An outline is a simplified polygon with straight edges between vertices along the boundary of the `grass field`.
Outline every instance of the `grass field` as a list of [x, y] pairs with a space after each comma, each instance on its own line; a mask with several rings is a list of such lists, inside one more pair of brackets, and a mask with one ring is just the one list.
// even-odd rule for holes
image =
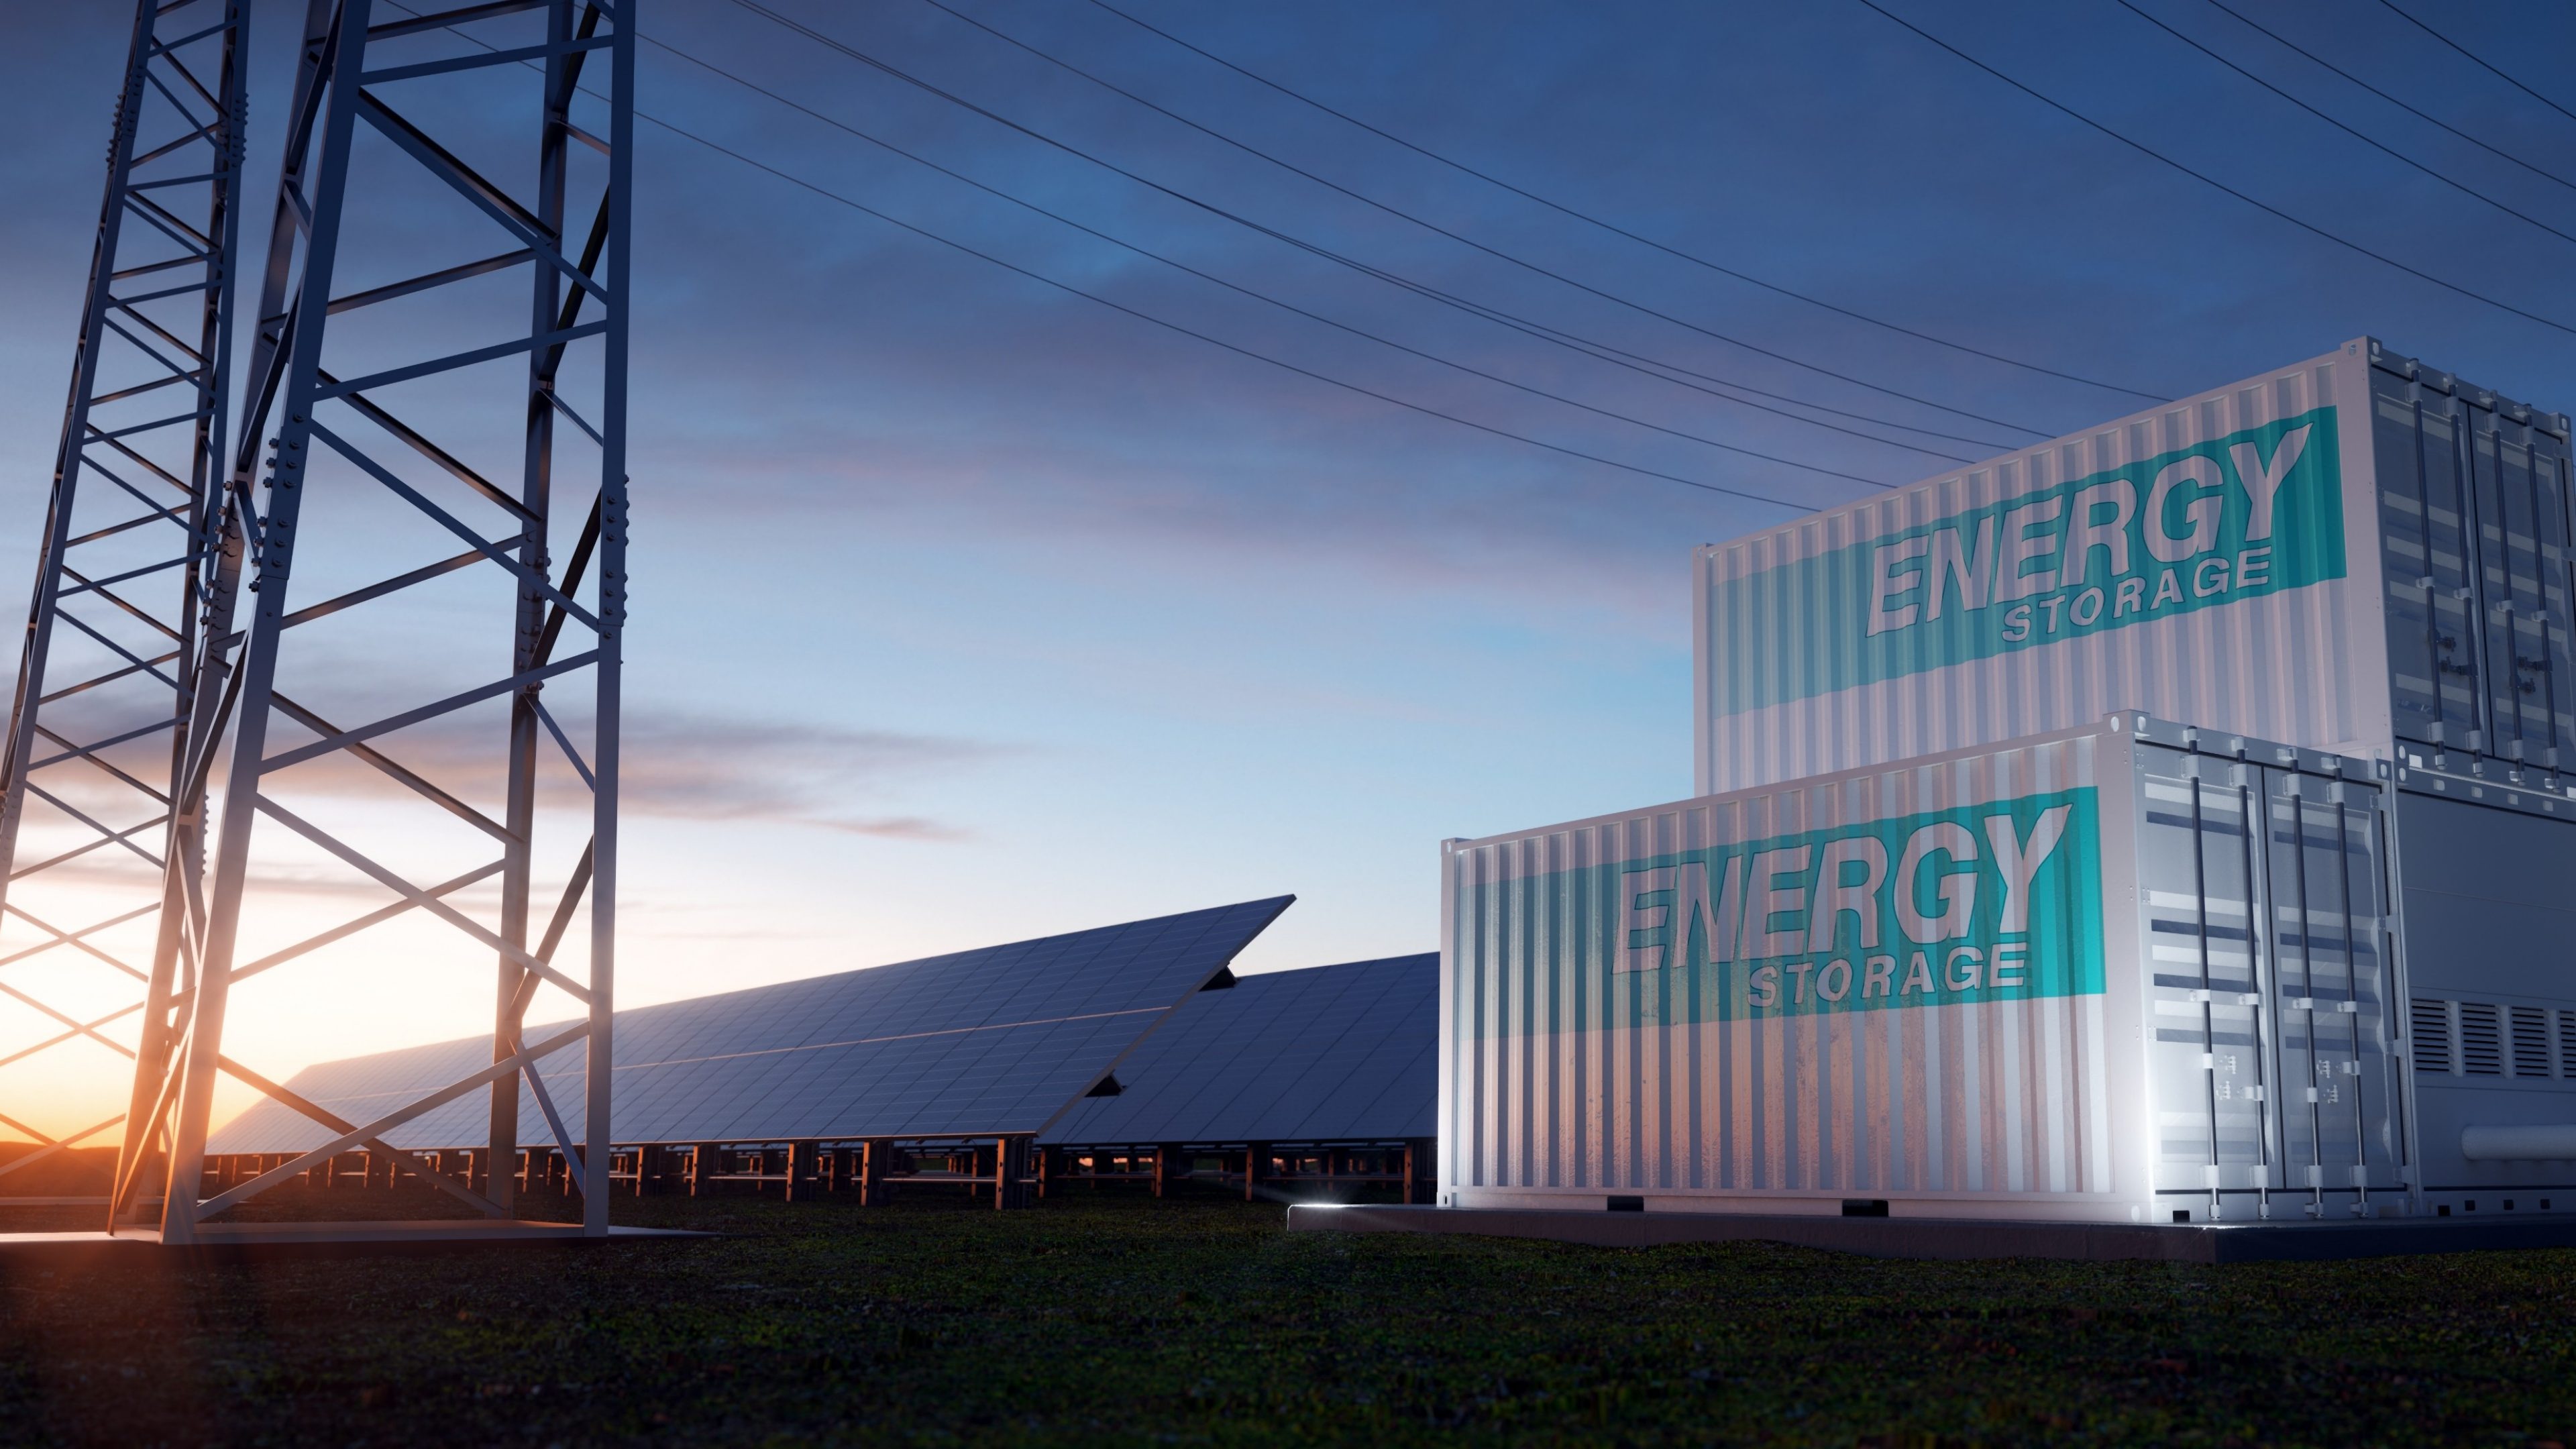
[[1604, 1250], [1482, 1239], [1285, 1233], [1277, 1206], [1100, 1196], [1005, 1215], [927, 1196], [883, 1209], [742, 1199], [620, 1201], [620, 1220], [715, 1230], [721, 1238], [562, 1250], [174, 1267], [149, 1259], [81, 1273], [9, 1266], [0, 1324], [0, 1435], [15, 1443], [1035, 1443], [2497, 1443], [2538, 1447], [2576, 1435], [2576, 1251], [2235, 1267], [1882, 1262], [1758, 1244]]

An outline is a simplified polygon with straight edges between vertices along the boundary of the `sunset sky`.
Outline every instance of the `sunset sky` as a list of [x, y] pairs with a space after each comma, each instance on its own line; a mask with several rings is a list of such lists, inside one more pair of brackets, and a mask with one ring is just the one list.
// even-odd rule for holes
[[[1724, 276], [1519, 197], [1246, 79], [1093, 3], [943, 0], [958, 12], [1243, 144], [1228, 145], [921, 1], [771, 0], [770, 8], [994, 113], [1207, 204], [1193, 206], [890, 77], [728, 0], [654, 0], [641, 22], [639, 108], [792, 175], [1056, 281], [1305, 370], [1645, 473], [1498, 437], [1233, 353], [915, 235], [650, 124], [638, 129], [628, 801], [620, 1000], [634, 1005], [1288, 891], [1301, 898], [1241, 964], [1262, 971], [1434, 947], [1437, 842], [1681, 797], [1690, 787], [1689, 549], [1865, 492], [1990, 454], [2148, 406], [2141, 397], [1986, 361]], [[2361, 334], [2543, 407], [2576, 408], [2576, 337], [2436, 287], [2289, 224], [2054, 110], [1862, 5], [1395, 5], [1114, 1], [1120, 10], [1404, 140], [1708, 261], [1919, 332], [2167, 399], [2320, 353]], [[2575, 324], [2576, 229], [2576, 91], [2546, 58], [2576, 53], [2576, 13], [2537, 3], [2456, 8], [2443, 31], [2567, 107], [2527, 96], [2379, 4], [2228, 0], [2260, 25], [2557, 180], [2445, 134], [2201, 0], [1885, 4], [1947, 43], [2260, 202], [2467, 288]], [[0, 92], [0, 257], [0, 597], [24, 598], [50, 471], [130, 7], [16, 6]], [[488, 1028], [490, 972], [426, 984], [345, 956], [296, 978], [240, 1040], [263, 1070]], [[1722, 402], [1398, 289], [1215, 211], [1594, 344], [1918, 430], [1897, 447]], [[1225, 289], [943, 176], [720, 78], [683, 53], [1122, 241], [1426, 353], [1674, 431], [1658, 432], [1466, 374]], [[268, 0], [254, 63], [247, 255], [261, 246], [297, 6]], [[2519, 218], [2368, 147], [2155, 27], [2141, 12], [2516, 212]], [[1257, 157], [1253, 149], [1527, 264], [1504, 260]], [[395, 964], [429, 938], [397, 932], [378, 948]], [[1673, 433], [1813, 465], [1808, 472]]]

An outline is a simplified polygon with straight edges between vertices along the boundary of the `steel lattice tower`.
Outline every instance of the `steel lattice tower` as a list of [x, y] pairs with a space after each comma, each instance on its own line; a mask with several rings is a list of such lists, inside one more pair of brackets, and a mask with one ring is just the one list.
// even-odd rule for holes
[[[428, 15], [363, 0], [310, 0], [245, 393], [245, 432], [227, 483], [176, 798], [180, 821], [211, 819], [204, 872], [182, 850], [147, 1000], [111, 1220], [140, 1225], [161, 1188], [163, 1242], [198, 1241], [213, 1215], [344, 1150], [365, 1146], [495, 1217], [508, 1217], [522, 1082], [579, 1171], [586, 1232], [606, 1233], [621, 641], [624, 601], [628, 221], [635, 0], [501, 0]], [[228, 1014], [259, 1013], [313, 1057], [330, 1054], [328, 1002], [235, 999], [244, 980], [321, 952], [300, 969], [306, 983], [417, 1000], [498, 965], [492, 1067], [454, 1083], [425, 1084], [353, 1123], [299, 1098], [225, 1051]], [[312, 1118], [325, 1144], [272, 1170], [207, 1191], [202, 1153], [221, 1075]], [[492, 1097], [491, 1192], [478, 1192], [389, 1147], [385, 1135], [430, 1108], [480, 1090]], [[290, 908], [292, 884], [319, 877], [381, 903], [317, 931]], [[542, 1056], [585, 1041], [585, 1111], [577, 1133], [536, 1069]], [[523, 1040], [531, 1004], [550, 989], [575, 1018]]]
[[172, 802], [183, 793], [184, 727], [193, 710], [227, 430], [236, 190], [243, 151], [245, 0], [139, 0], [107, 161], [107, 178], [0, 777], [0, 915], [42, 938], [0, 954], [0, 992], [40, 1023], [38, 1040], [12, 1043], [0, 1060], [0, 1122], [36, 1139], [37, 1148], [0, 1171], [15, 1171], [116, 1126], [117, 1116], [57, 1136], [34, 1127], [35, 1072], [76, 1070], [74, 1053], [134, 1055], [126, 1041], [157, 957], [175, 944], [155, 936], [180, 850]]

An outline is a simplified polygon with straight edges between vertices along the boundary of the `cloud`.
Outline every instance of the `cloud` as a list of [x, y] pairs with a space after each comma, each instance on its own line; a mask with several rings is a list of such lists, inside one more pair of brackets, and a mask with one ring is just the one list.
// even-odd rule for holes
[[881, 795], [911, 780], [970, 769], [1011, 752], [1008, 748], [965, 738], [657, 712], [631, 715], [625, 736], [620, 801], [642, 813], [703, 820], [752, 820], [809, 824], [858, 835], [923, 842], [963, 840], [963, 829], [913, 815], [880, 816], [860, 810], [858, 799]]
[[[630, 814], [692, 820], [797, 823], [888, 840], [951, 843], [968, 833], [947, 822], [886, 808], [893, 796], [919, 781], [965, 772], [1012, 753], [1013, 747], [967, 738], [679, 711], [630, 702], [623, 722], [620, 804]], [[504, 811], [506, 716], [499, 701], [468, 707], [369, 742], [389, 760], [496, 819]], [[346, 753], [299, 764], [273, 778], [268, 790], [287, 803], [307, 792], [356, 799], [417, 799], [413, 791], [388, 774]], [[75, 760], [46, 773], [45, 784], [67, 803], [123, 826], [158, 806]], [[381, 679], [350, 680], [343, 666], [328, 705], [300, 691], [294, 696], [336, 727], [349, 728], [400, 710], [431, 690], [397, 690]], [[118, 763], [149, 783], [167, 779], [167, 748], [146, 740], [128, 749]], [[41, 837], [76, 844], [91, 837], [39, 800], [30, 802], [29, 823]], [[100, 710], [91, 719], [49, 714], [49, 722], [78, 736], [102, 736], [131, 720]], [[540, 738], [540, 770], [576, 792], [580, 789], [553, 741]], [[270, 751], [292, 748], [315, 736], [281, 715], [271, 723]], [[557, 716], [567, 734], [589, 755], [592, 735], [587, 719]], [[103, 878], [151, 868], [128, 856], [93, 868]]]
[[817, 822], [830, 828], [852, 834], [889, 839], [946, 842], [963, 841], [972, 838], [968, 832], [924, 818], [907, 816], [861, 820], [829, 820]]

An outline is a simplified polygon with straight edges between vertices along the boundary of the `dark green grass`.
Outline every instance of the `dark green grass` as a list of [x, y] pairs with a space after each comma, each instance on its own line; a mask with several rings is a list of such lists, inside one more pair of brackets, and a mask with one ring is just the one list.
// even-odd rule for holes
[[720, 1230], [722, 1239], [594, 1248], [178, 1267], [153, 1259], [76, 1272], [0, 1267], [0, 1436], [23, 1442], [165, 1443], [1452, 1442], [1497, 1443], [2548, 1443], [2576, 1431], [2576, 1251], [2208, 1269], [2139, 1265], [1887, 1262], [1743, 1243], [1621, 1251], [1467, 1238], [1285, 1234], [1278, 1207], [1098, 1196], [1007, 1215], [926, 1196], [883, 1210], [745, 1199], [620, 1201], [620, 1220]]

